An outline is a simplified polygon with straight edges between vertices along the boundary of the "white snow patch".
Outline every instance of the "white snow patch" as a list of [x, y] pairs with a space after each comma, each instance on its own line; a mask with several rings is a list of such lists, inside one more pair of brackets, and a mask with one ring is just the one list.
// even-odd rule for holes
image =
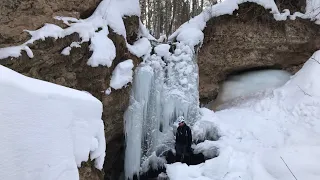
[[70, 55], [71, 48], [69, 45], [68, 47], [64, 48], [62, 52], [61, 53], [61, 54], [66, 56]]
[[133, 62], [131, 59], [129, 59], [118, 64], [114, 70], [111, 77], [110, 86], [115, 89], [120, 89], [129, 83], [131, 83], [133, 78], [133, 72], [132, 68], [134, 67]]
[[156, 54], [161, 57], [166, 57], [170, 56], [171, 53], [169, 52], [170, 48], [170, 45], [168, 44], [159, 44], [161, 45], [157, 45], [154, 49]]
[[115, 46], [112, 41], [107, 36], [109, 32], [108, 31], [107, 27], [105, 27], [94, 35], [91, 40], [90, 49], [93, 53], [91, 57], [89, 59], [87, 63], [89, 65], [93, 67], [96, 67], [100, 65], [111, 67], [113, 59], [116, 57], [116, 50]]
[[0, 163], [0, 179], [20, 180], [49, 179], [72, 180], [79, 180], [77, 165], [79, 167], [83, 161], [87, 161], [90, 153], [90, 159], [95, 160], [95, 168], [102, 169], [104, 161], [106, 144], [105, 145], [104, 126], [101, 119], [102, 111], [102, 106], [101, 102], [88, 93], [83, 92], [50, 83], [26, 77], [0, 65], [0, 117], [1, 121], [0, 134], [2, 138], [0, 148], [0, 156], [3, 163]]
[[140, 58], [141, 57], [147, 54], [150, 54], [152, 46], [151, 48], [151, 46], [150, 42], [147, 38], [143, 37], [144, 38], [141, 38], [132, 45], [131, 45], [127, 43], [127, 46], [130, 52]]

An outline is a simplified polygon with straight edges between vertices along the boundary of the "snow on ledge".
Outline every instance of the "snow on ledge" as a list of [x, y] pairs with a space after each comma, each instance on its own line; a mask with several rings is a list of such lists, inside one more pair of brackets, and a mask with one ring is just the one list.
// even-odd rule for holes
[[90, 159], [95, 161], [95, 168], [102, 169], [104, 161], [106, 147], [104, 133], [104, 126], [101, 119], [102, 111], [102, 103], [98, 100], [88, 93], [30, 78], [17, 73], [0, 65], [0, 117], [1, 121], [0, 132], [0, 137], [2, 137], [0, 148], [0, 157], [4, 163], [0, 163], [0, 179], [10, 179], [15, 180], [22, 179], [26, 180], [43, 179], [78, 180], [79, 178], [77, 166], [80, 167], [81, 162], [87, 161], [90, 153]]
[[[38, 40], [44, 40], [47, 38], [51, 37], [55, 39], [63, 38], [74, 33], [78, 33], [81, 39], [81, 43], [91, 41], [90, 49], [93, 53], [87, 64], [94, 67], [101, 65], [110, 67], [116, 55], [115, 47], [112, 41], [108, 37], [108, 25], [116, 33], [126, 38], [126, 31], [124, 23], [122, 19], [125, 16], [131, 16], [133, 15], [140, 16], [139, 0], [103, 0], [92, 15], [86, 19], [78, 19], [70, 17], [62, 17], [58, 16], [54, 18], [62, 21], [70, 27], [65, 29], [53, 24], [46, 24], [40, 29], [33, 31], [24, 30], [32, 36], [31, 39], [19, 46], [4, 48], [0, 48], [0, 59], [12, 57], [16, 58], [20, 56], [22, 50], [26, 51], [29, 57], [33, 59], [33, 54], [28, 45], [33, 43]], [[66, 48], [60, 53], [63, 55], [69, 55], [72, 47], [72, 44]], [[141, 35], [149, 36], [147, 38], [152, 38], [144, 27], [140, 26]]]
[[220, 3], [216, 4], [209, 8], [205, 9], [202, 13], [183, 24], [169, 37], [169, 41], [173, 41], [176, 37], [178, 41], [192, 45], [202, 39], [203, 34], [202, 32], [206, 26], [206, 22], [210, 20], [211, 18], [229, 14], [232, 15], [235, 10], [239, 9], [239, 5], [246, 2], [251, 2], [256, 3], [262, 6], [266, 9], [271, 9], [270, 13], [273, 13], [274, 19], [278, 21], [282, 21], [287, 20], [288, 17], [293, 20], [297, 17], [300, 17], [306, 19], [310, 19], [314, 21], [318, 24], [320, 24], [320, 1], [316, 0], [307, 0], [307, 13], [305, 14], [300, 13], [296, 13], [290, 16], [290, 12], [288, 9], [284, 9], [282, 14], [279, 10], [276, 5], [274, 0], [225, 0]]

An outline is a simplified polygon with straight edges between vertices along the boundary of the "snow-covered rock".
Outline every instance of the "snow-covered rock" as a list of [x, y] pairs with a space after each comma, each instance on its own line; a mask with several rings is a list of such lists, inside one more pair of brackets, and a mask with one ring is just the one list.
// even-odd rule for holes
[[81, 162], [88, 161], [89, 155], [91, 160], [94, 160], [96, 168], [102, 169], [104, 161], [106, 147], [104, 133], [104, 126], [101, 119], [102, 111], [102, 106], [101, 102], [88, 93], [83, 92], [50, 83], [26, 77], [0, 65], [0, 117], [1, 121], [0, 132], [1, 139], [0, 152], [0, 156], [2, 160], [0, 164], [0, 179], [21, 180], [47, 179], [78, 180], [79, 176], [77, 167], [80, 167]]

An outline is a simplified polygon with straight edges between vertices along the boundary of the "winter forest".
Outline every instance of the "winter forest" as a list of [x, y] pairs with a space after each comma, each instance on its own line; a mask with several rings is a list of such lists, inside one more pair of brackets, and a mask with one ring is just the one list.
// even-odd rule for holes
[[147, 28], [151, 30], [151, 34], [155, 37], [158, 38], [163, 35], [167, 37], [179, 27], [190, 19], [200, 14], [204, 9], [213, 5], [217, 3], [217, 0], [140, 0], [141, 12], [141, 19]]
[[1, 0], [0, 5], [0, 159], [0, 180], [294, 180], [320, 180], [320, 0], [58, 0]]

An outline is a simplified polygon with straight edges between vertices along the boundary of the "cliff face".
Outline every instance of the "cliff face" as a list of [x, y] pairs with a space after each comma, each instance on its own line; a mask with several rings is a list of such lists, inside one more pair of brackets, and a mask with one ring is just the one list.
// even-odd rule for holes
[[[308, 20], [304, 20], [298, 19], [294, 21], [289, 20], [285, 21], [275, 21], [272, 15], [262, 7], [253, 3], [245, 3], [240, 5], [240, 8], [231, 15], [226, 15], [211, 19], [208, 23], [204, 31], [205, 37], [203, 45], [200, 50], [198, 58], [200, 82], [200, 94], [201, 102], [205, 103], [216, 98], [219, 91], [219, 83], [225, 80], [228, 75], [248, 70], [270, 68], [287, 70], [293, 73], [300, 69], [303, 64], [316, 50], [320, 48], [320, 26], [314, 24]], [[298, 10], [294, 4], [289, 5], [284, 3], [281, 7]], [[300, 7], [300, 1], [297, 1]]]
[[[30, 45], [35, 57], [31, 59], [23, 52], [21, 57], [17, 58], [0, 60], [1, 64], [27, 76], [51, 82], [80, 90], [87, 91], [103, 102], [104, 110], [102, 118], [105, 125], [105, 135], [107, 144], [106, 161], [103, 173], [93, 167], [93, 163], [90, 162], [84, 163], [82, 168], [80, 168], [80, 179], [87, 180], [118, 179], [119, 175], [123, 168], [124, 145], [123, 124], [123, 116], [128, 104], [130, 87], [112, 92], [108, 97], [104, 92], [108, 88], [112, 72], [116, 65], [124, 60], [131, 59], [134, 61], [135, 65], [139, 63], [140, 59], [134, 56], [127, 50], [125, 39], [121, 36], [114, 33], [110, 30], [109, 38], [113, 41], [117, 49], [116, 58], [110, 68], [100, 66], [95, 68], [91, 67], [86, 64], [91, 54], [88, 47], [89, 43], [83, 43], [80, 48], [73, 48], [69, 56], [65, 56], [61, 55], [61, 51], [71, 43], [80, 40], [76, 33], [62, 39], [55, 40], [50, 38], [43, 41], [38, 41]], [[22, 31], [25, 29], [35, 30], [41, 27], [46, 23], [52, 23], [64, 26], [58, 21], [53, 19], [54, 16], [68, 16], [85, 18], [91, 15], [99, 3], [99, 0], [62, 0], [58, 1], [38, 0], [5, 0], [0, 2], [0, 47], [6, 47], [21, 44], [26, 41], [29, 37], [28, 33]], [[135, 16], [124, 18], [125, 25], [127, 30], [127, 40], [131, 43], [136, 40], [139, 27], [139, 18]]]

